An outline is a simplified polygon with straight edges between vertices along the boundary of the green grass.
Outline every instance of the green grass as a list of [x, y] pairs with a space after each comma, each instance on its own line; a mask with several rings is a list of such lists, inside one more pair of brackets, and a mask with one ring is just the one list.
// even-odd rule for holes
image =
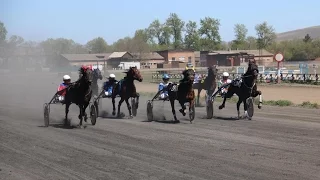
[[[320, 109], [320, 105], [316, 103], [312, 103], [308, 101], [304, 102], [301, 104], [295, 104], [292, 102], [288, 100], [270, 100], [268, 101], [263, 101], [263, 105], [273, 106], [284, 107], [297, 107], [313, 109]], [[151, 98], [156, 94], [153, 92], [144, 92], [139, 94], [146, 96]], [[234, 96], [233, 98], [227, 99], [227, 102], [236, 103], [237, 103], [238, 99], [238, 98]], [[224, 98], [218, 97], [215, 100], [215, 102], [222, 102]], [[202, 101], [203, 102], [205, 100], [204, 97], [200, 97], [200, 101]], [[255, 104], [258, 105], [259, 101], [257, 100], [255, 100]]]

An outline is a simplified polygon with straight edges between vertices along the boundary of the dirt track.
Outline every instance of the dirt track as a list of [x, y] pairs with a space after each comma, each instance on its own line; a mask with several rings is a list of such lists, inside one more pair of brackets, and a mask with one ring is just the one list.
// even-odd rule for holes
[[[196, 108], [196, 119], [193, 125], [179, 114], [180, 124], [164, 123], [173, 119], [168, 105], [162, 108], [161, 102], [156, 105], [156, 111], [160, 121], [156, 122], [144, 122], [146, 118], [145, 104], [146, 98], [142, 98], [137, 118], [129, 119], [99, 118], [96, 126], [87, 125], [86, 129], [65, 129], [58, 125], [62, 122], [64, 111], [63, 105], [52, 105], [51, 118], [53, 123], [58, 124], [47, 128], [41, 127], [43, 123], [42, 104], [51, 98], [61, 77], [44, 75], [35, 79], [35, 76], [15, 76], [10, 82], [5, 74], [0, 76], [0, 179], [28, 179], [32, 180], [41, 179], [138, 179], [233, 179], [298, 179], [320, 179], [320, 114], [319, 110], [292, 108], [278, 108], [264, 106], [262, 110], [257, 109], [253, 120], [235, 120], [229, 117], [236, 115], [235, 104], [227, 104], [227, 109], [215, 112], [217, 117], [211, 120], [203, 119], [205, 108]], [[72, 104], [70, 116], [74, 125], [79, 122], [77, 118], [78, 108]], [[109, 107], [110, 102], [107, 98], [103, 103], [104, 107]], [[128, 115], [126, 106], [122, 105], [122, 111]], [[26, 81], [30, 81], [32, 85], [25, 85]], [[163, 113], [168, 120], [162, 120]]]

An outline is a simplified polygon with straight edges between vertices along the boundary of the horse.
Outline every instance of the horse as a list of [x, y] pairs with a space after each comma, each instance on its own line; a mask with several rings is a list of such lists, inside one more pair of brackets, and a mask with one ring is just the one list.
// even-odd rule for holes
[[185, 103], [189, 102], [189, 112], [193, 111], [192, 108], [194, 104], [195, 93], [193, 89], [193, 84], [195, 72], [191, 69], [187, 69], [182, 72], [183, 76], [185, 77], [181, 80], [179, 85], [175, 83], [169, 83], [167, 87], [168, 91], [169, 100], [171, 105], [172, 111], [174, 118], [174, 122], [180, 123], [178, 122], [181, 122], [177, 119], [174, 104], [175, 100], [178, 100], [182, 108], [182, 109], [179, 110], [182, 114], [184, 116], [186, 115], [185, 110], [186, 108]]
[[92, 92], [92, 95], [94, 95], [98, 96], [98, 88], [99, 90], [98, 86], [98, 82], [97, 84], [98, 79], [102, 80], [103, 79], [102, 74], [99, 68], [97, 68], [93, 70], [93, 78], [91, 86], [93, 94]]
[[92, 76], [92, 70], [88, 68], [82, 66], [79, 70], [79, 79], [75, 82], [70, 85], [69, 86], [66, 90], [65, 101], [65, 125], [67, 125], [69, 108], [72, 103], [77, 104], [80, 110], [80, 113], [78, 117], [80, 120], [79, 126], [82, 127], [82, 122], [84, 117], [84, 119], [85, 123], [87, 119], [87, 115], [85, 111], [91, 99], [92, 93], [92, 91], [90, 87], [92, 82], [93, 77]]
[[224, 108], [225, 106], [225, 102], [227, 98], [232, 98], [233, 94], [237, 94], [239, 98], [237, 104], [238, 119], [240, 119], [240, 113], [239, 108], [240, 110], [240, 105], [243, 101], [244, 107], [244, 112], [246, 117], [247, 115], [247, 109], [248, 109], [246, 101], [249, 97], [255, 97], [259, 95], [260, 97], [258, 108], [261, 109], [262, 105], [262, 92], [257, 90], [256, 81], [259, 72], [258, 67], [255, 62], [254, 60], [250, 60], [248, 68], [246, 72], [242, 77], [242, 80], [238, 79], [234, 80], [233, 81], [230, 85], [227, 92], [224, 97], [223, 102], [219, 107], [220, 110]]
[[128, 101], [129, 97], [137, 98], [136, 104], [132, 104], [132, 106], [136, 106], [136, 109], [138, 109], [139, 99], [140, 95], [136, 92], [136, 88], [134, 84], [134, 80], [138, 80], [139, 82], [143, 82], [143, 78], [140, 73], [136, 66], [134, 67], [130, 67], [128, 71], [123, 73], [126, 73], [126, 78], [122, 79], [113, 87], [112, 92], [112, 98], [113, 110], [112, 115], [116, 115], [115, 101], [116, 95], [119, 95], [121, 98], [118, 104], [117, 118], [118, 117], [120, 117], [120, 111], [121, 105], [124, 101], [126, 102], [130, 117], [131, 119], [133, 116], [131, 111], [131, 107]]

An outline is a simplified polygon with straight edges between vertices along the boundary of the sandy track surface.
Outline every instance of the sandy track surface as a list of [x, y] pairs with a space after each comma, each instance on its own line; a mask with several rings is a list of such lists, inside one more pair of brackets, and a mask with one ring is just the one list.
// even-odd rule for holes
[[[227, 104], [227, 108], [220, 111], [215, 108], [215, 119], [204, 119], [205, 108], [196, 108], [196, 117], [194, 124], [190, 124], [187, 118], [179, 114], [180, 124], [171, 124], [172, 116], [169, 106], [160, 102], [155, 103], [155, 115], [159, 121], [153, 122], [146, 122], [145, 98], [141, 98], [138, 116], [133, 119], [116, 119], [112, 117], [99, 118], [95, 127], [87, 123], [85, 129], [72, 128], [68, 130], [61, 125], [64, 114], [64, 107], [60, 105], [52, 105], [51, 117], [53, 125], [47, 128], [42, 127], [43, 123], [43, 117], [42, 104], [51, 98], [55, 91], [59, 81], [58, 77], [43, 75], [35, 80], [33, 76], [23, 76], [10, 80], [0, 76], [0, 179], [9, 180], [14, 179], [34, 180], [41, 179], [82, 179], [86, 180], [95, 179], [192, 179], [282, 179], [320, 179], [320, 115], [319, 110], [292, 108], [277, 108], [264, 106], [262, 110], [257, 109], [253, 120], [233, 120], [236, 113], [235, 104]], [[77, 116], [79, 111], [76, 106], [72, 104], [70, 115], [73, 124], [79, 123]], [[110, 109], [110, 99], [104, 99], [102, 103], [106, 110]], [[123, 104], [122, 111], [128, 115], [127, 107]]]

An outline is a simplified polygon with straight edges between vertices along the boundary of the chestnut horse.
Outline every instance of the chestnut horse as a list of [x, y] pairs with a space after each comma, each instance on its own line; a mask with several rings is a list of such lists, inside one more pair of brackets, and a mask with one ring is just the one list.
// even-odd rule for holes
[[178, 110], [183, 114], [184, 117], [186, 114], [185, 112], [186, 108], [185, 103], [189, 103], [189, 112], [192, 113], [193, 109], [192, 107], [194, 106], [195, 93], [193, 89], [193, 84], [195, 72], [191, 69], [187, 69], [189, 70], [184, 70], [182, 74], [184, 75], [183, 79], [179, 82], [181, 84], [171, 83], [167, 86], [169, 98], [174, 118], [174, 122], [181, 122], [177, 119], [174, 104], [174, 100], [178, 100], [182, 108], [182, 109]]

